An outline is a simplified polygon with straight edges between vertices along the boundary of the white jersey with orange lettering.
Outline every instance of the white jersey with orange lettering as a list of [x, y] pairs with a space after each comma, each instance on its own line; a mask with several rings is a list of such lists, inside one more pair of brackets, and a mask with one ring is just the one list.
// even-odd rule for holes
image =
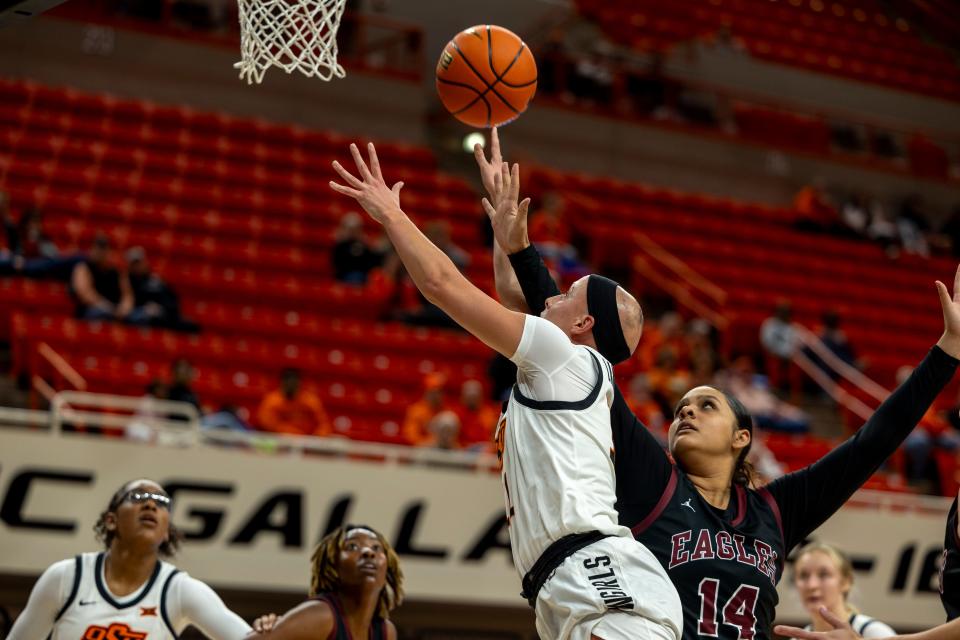
[[140, 588], [130, 595], [118, 596], [110, 591], [104, 575], [104, 552], [83, 554], [54, 564], [45, 571], [33, 589], [26, 607], [13, 626], [10, 640], [41, 640], [46, 637], [52, 640], [173, 640], [191, 623], [210, 638], [236, 640], [250, 631], [249, 625], [228, 609], [212, 589], [166, 562], [158, 560], [152, 574]]

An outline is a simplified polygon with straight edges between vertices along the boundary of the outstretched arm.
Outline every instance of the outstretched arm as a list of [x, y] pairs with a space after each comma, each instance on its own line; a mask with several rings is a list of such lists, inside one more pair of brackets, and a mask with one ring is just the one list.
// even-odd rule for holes
[[[354, 144], [350, 147], [360, 178], [356, 177], [335, 161], [333, 167], [349, 186], [330, 182], [331, 188], [340, 193], [355, 198], [368, 214], [382, 225], [411, 277], [423, 295], [465, 329], [489, 346], [507, 357], [513, 356], [520, 342], [525, 322], [525, 316], [502, 306], [467, 280], [444, 253], [427, 239], [401, 209], [399, 195], [403, 184], [398, 182], [391, 189], [385, 184], [373, 143], [368, 145], [369, 167]], [[512, 197], [514, 207], [519, 184], [511, 184], [508, 176], [501, 176], [501, 201], [496, 205], [508, 207], [507, 197]]]
[[[820, 614], [835, 628], [831, 631], [819, 632], [809, 631], [795, 627], [784, 625], [778, 625], [774, 627], [774, 632], [779, 635], [802, 640], [862, 640], [862, 636], [854, 631], [847, 622], [839, 618], [825, 608], [821, 608]], [[884, 640], [954, 640], [960, 636], [960, 618], [928, 630], [912, 634], [903, 634], [889, 637]]]
[[278, 618], [274, 615], [262, 616], [255, 622], [253, 631], [245, 636], [245, 640], [253, 640], [267, 638], [271, 640], [314, 640], [318, 638], [327, 638], [335, 629], [335, 621], [333, 613], [329, 605], [320, 601], [312, 600], [300, 604]]
[[[503, 305], [511, 309], [527, 313], [528, 309], [522, 290], [508, 258], [507, 251], [517, 244], [521, 244], [520, 248], [528, 244], [526, 222], [530, 199], [526, 199], [519, 204], [515, 215], [500, 215], [495, 208], [490, 210], [486, 209], [494, 233], [493, 260], [496, 291]], [[502, 169], [503, 161], [497, 128], [493, 126], [491, 130], [490, 157], [488, 162], [483, 148], [479, 143], [474, 146], [474, 154], [479, 168], [482, 183], [490, 202], [495, 199], [496, 177]]]
[[950, 381], [957, 367], [960, 354], [960, 268], [955, 275], [953, 299], [941, 282], [936, 282], [943, 313], [945, 330], [937, 344], [903, 384], [886, 399], [857, 433], [814, 464], [773, 481], [767, 487], [777, 503], [781, 513], [787, 552], [839, 509], [900, 445], [920, 420], [937, 396]]

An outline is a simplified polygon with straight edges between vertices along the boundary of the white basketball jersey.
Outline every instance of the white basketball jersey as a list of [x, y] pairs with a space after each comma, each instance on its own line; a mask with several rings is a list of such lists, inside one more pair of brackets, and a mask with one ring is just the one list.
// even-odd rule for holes
[[173, 565], [159, 560], [154, 572], [140, 590], [123, 597], [114, 596], [109, 590], [103, 574], [104, 552], [96, 553], [84, 553], [76, 558], [73, 586], [65, 604], [59, 613], [49, 640], [171, 640], [178, 637], [172, 627], [166, 608], [165, 598], [171, 581], [178, 571]]
[[588, 351], [595, 366], [597, 380], [591, 392], [583, 400], [571, 402], [555, 401], [539, 402], [526, 397], [520, 392], [520, 385], [515, 385], [506, 409], [497, 427], [496, 439], [501, 460], [509, 532], [514, 562], [521, 576], [527, 573], [550, 544], [569, 534], [597, 531], [610, 535], [632, 537], [628, 528], [619, 525], [616, 509], [615, 476], [610, 410], [614, 394], [612, 367], [600, 354], [586, 346], [578, 346]]

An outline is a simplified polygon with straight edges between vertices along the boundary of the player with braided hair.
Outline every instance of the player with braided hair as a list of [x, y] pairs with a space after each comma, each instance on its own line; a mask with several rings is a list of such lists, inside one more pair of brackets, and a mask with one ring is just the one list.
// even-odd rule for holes
[[372, 640], [396, 640], [396, 628], [389, 619], [389, 613], [403, 601], [403, 576], [397, 555], [382, 535], [367, 525], [343, 525], [325, 536], [316, 547], [311, 558], [310, 599], [278, 618], [272, 614], [260, 618], [254, 624], [255, 633], [249, 636], [250, 640], [268, 635], [271, 640], [349, 640], [365, 638]]

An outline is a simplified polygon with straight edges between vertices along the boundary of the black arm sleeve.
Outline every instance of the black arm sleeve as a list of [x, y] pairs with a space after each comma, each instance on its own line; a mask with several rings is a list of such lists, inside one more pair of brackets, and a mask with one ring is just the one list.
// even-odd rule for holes
[[[632, 413], [619, 389], [615, 385], [615, 396], [611, 409], [611, 425], [613, 433], [617, 499], [617, 507], [621, 524], [631, 527], [641, 521], [656, 505], [670, 478], [671, 464], [662, 448], [643, 423]], [[531, 245], [521, 251], [508, 255], [531, 314], [537, 315], [544, 310], [546, 299], [560, 292], [535, 247]]]
[[642, 521], [655, 507], [669, 482], [672, 466], [664, 450], [648, 429], [631, 411], [619, 389], [615, 387], [615, 396], [611, 410], [611, 425], [613, 432], [617, 502], [616, 506], [622, 526], [632, 527]]
[[885, 400], [857, 433], [814, 464], [773, 481], [767, 487], [780, 508], [787, 553], [839, 509], [901, 444], [920, 420], [940, 392], [949, 382], [959, 362], [935, 346], [904, 383]]
[[944, 544], [945, 549], [942, 568], [940, 589], [941, 593], [941, 600], [947, 615], [947, 622], [960, 617], [960, 535], [958, 535], [958, 502], [955, 498], [947, 519]]
[[531, 244], [524, 249], [508, 256], [512, 267], [516, 275], [526, 301], [530, 314], [538, 315], [544, 310], [546, 299], [559, 294], [559, 289], [550, 274], [535, 247]]

